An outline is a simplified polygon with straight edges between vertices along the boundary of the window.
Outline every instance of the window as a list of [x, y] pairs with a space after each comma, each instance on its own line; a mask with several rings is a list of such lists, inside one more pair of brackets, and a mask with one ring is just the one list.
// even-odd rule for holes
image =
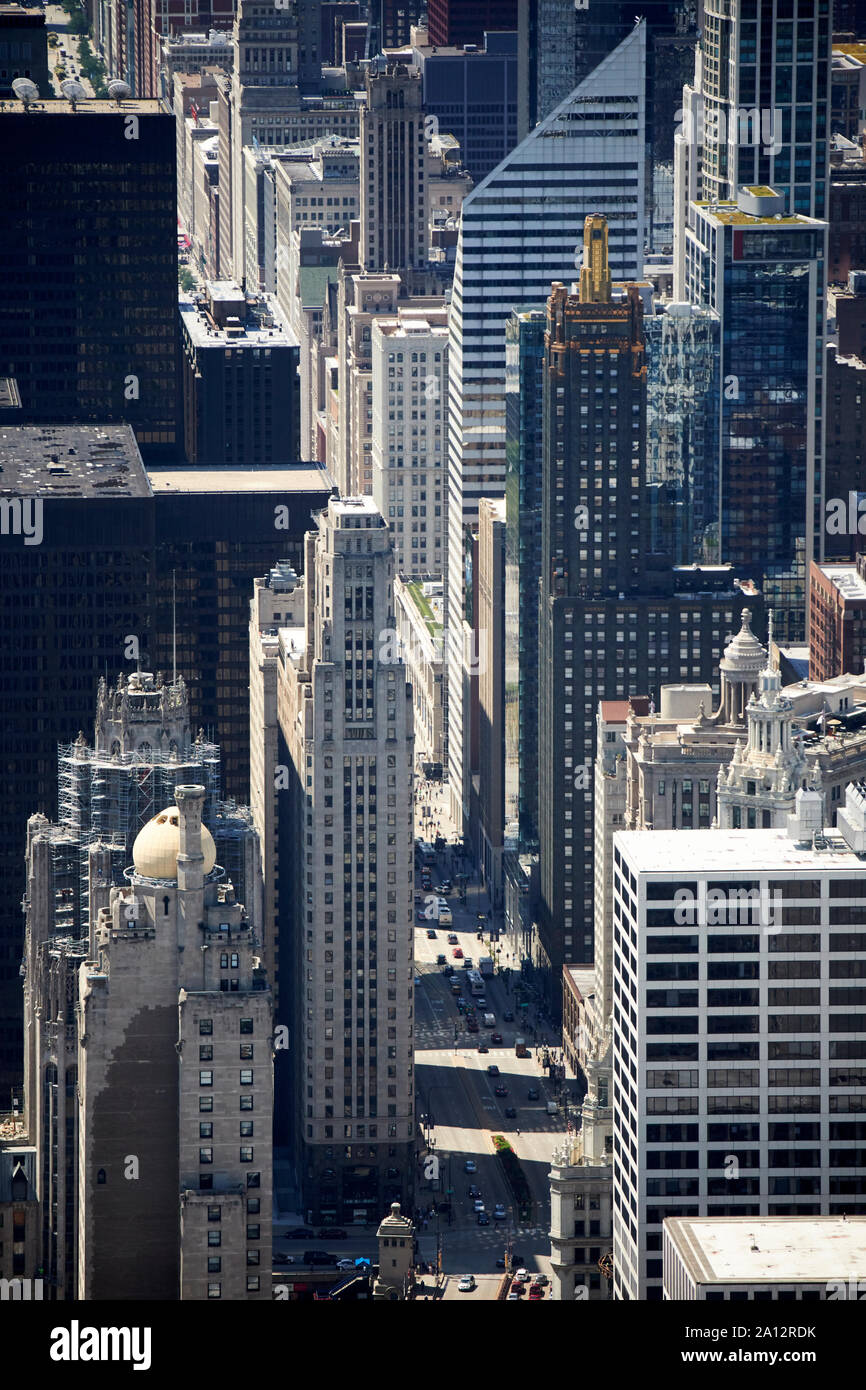
[[221, 1296], [221, 1284], [218, 1282], [208, 1282], [208, 1299], [219, 1299]]
[[221, 1247], [221, 1231], [212, 1230], [207, 1231], [207, 1243], [208, 1247]]
[[213, 1111], [213, 1096], [199, 1096], [199, 1109], [200, 1113], [209, 1113]]
[[253, 1069], [241, 1069], [239, 1075], [239, 1080], [241, 1085], [253, 1085]]
[[240, 1018], [240, 1031], [241, 1035], [251, 1035], [253, 1032], [253, 1019], [249, 1018]]
[[202, 1070], [199, 1074], [199, 1082], [200, 1086], [213, 1086], [213, 1073], [209, 1070]]
[[204, 1123], [200, 1123], [199, 1130], [200, 1138], [213, 1138], [213, 1126], [212, 1122], [206, 1122]]
[[218, 1205], [211, 1205], [213, 1206], [208, 1206], [207, 1215], [208, 1222], [221, 1222], [221, 1207]]
[[251, 1163], [253, 1160], [253, 1148], [249, 1146], [241, 1146], [239, 1150], [239, 1161], [242, 1163]]
[[210, 1036], [213, 1032], [213, 1024], [212, 1019], [199, 1019], [199, 1034], [202, 1036]]
[[212, 1164], [213, 1160], [213, 1151], [212, 1147], [200, 1147], [199, 1154], [199, 1163], [202, 1165]]

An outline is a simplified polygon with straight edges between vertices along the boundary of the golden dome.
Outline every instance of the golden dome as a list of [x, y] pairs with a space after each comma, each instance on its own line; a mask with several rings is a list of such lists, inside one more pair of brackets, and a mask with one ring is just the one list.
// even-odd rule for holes
[[[144, 877], [173, 880], [177, 878], [177, 858], [180, 843], [178, 807], [171, 806], [158, 813], [140, 831], [133, 845], [133, 859], [135, 871]], [[202, 823], [201, 832], [201, 846], [204, 857], [203, 871], [206, 876], [214, 867], [216, 860], [216, 847], [210, 831]]]

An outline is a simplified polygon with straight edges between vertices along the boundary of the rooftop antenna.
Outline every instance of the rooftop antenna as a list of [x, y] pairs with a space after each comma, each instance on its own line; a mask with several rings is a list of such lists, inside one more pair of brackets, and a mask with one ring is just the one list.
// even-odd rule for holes
[[26, 110], [32, 102], [36, 101], [39, 97], [39, 90], [37, 85], [31, 80], [27, 78], [16, 78], [11, 84], [12, 90], [17, 98], [22, 101]]
[[172, 600], [173, 614], [172, 648], [173, 652], [173, 685], [176, 685], [177, 677], [176, 650], [176, 570], [173, 569], [172, 575], [173, 587], [173, 596]]

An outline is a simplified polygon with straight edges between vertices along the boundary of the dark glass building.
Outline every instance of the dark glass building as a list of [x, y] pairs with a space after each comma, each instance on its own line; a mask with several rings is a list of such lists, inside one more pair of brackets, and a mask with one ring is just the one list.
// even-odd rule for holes
[[516, 30], [518, 21], [518, 0], [427, 0], [427, 18], [430, 43], [439, 46], [452, 45], [483, 45], [485, 32], [495, 30]]
[[820, 403], [824, 368], [822, 345], [825, 223], [802, 215], [784, 216], [784, 200], [768, 189], [741, 190], [737, 203], [691, 204], [686, 242], [686, 276], [690, 303], [705, 305], [719, 315], [721, 354], [718, 388], [719, 433], [716, 460], [720, 560], [744, 568], [761, 585], [766, 602], [775, 610], [777, 638], [785, 644], [805, 641], [806, 559], [823, 525], [822, 433]]
[[460, 143], [462, 163], [477, 184], [501, 162], [517, 144], [518, 94], [517, 32], [489, 33], [486, 46], [469, 52], [453, 47], [442, 49], [429, 46], [414, 49], [415, 61], [422, 74], [422, 100], [425, 113], [437, 117], [440, 133], [453, 135]]
[[146, 460], [179, 458], [181, 449], [177, 299], [176, 122], [154, 101], [89, 101], [76, 108], [61, 99], [25, 107], [15, 100], [0, 111], [0, 262], [4, 269], [4, 311], [0, 320], [0, 374], [17, 378], [24, 423], [129, 423]]

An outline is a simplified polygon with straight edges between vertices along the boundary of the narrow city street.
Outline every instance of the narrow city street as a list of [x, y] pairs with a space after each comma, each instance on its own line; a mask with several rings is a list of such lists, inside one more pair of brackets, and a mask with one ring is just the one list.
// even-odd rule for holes
[[[68, 13], [58, 5], [46, 4], [44, 8], [46, 20], [46, 30], [48, 34], [55, 33], [58, 38], [57, 46], [52, 46], [49, 41], [48, 58], [55, 96], [62, 96], [61, 83], [66, 78], [73, 78], [81, 83], [88, 98], [92, 98], [94, 93], [91, 83], [82, 75], [80, 63], [79, 46], [79, 36], [72, 33]], [[65, 73], [65, 78], [58, 77], [56, 71], [61, 65]]]
[[[546, 1044], [555, 1052], [559, 1037], [546, 1033], [531, 1004], [521, 1008], [516, 997], [520, 971], [490, 935], [490, 900], [468, 864], [464, 904], [459, 897], [461, 861], [455, 854], [453, 831], [446, 812], [446, 790], [439, 784], [426, 784], [416, 799], [416, 834], [432, 842], [438, 832], [448, 842], [431, 868], [432, 892], [424, 891], [417, 871], [415, 945], [416, 973], [416, 1093], [420, 1150], [416, 1205], [422, 1215], [418, 1241], [421, 1259], [435, 1265], [439, 1249], [446, 1297], [495, 1298], [498, 1282], [494, 1275], [509, 1246], [512, 1265], [549, 1273], [549, 1170], [551, 1154], [565, 1133], [567, 1122], [563, 1107], [547, 1112], [557, 1093], [541, 1063]], [[532, 1214], [521, 1218], [493, 1146], [493, 1134], [503, 1135], [522, 1163], [532, 1198]], [[451, 978], [462, 981], [482, 956], [494, 956], [499, 949], [495, 976], [486, 978], [481, 1008], [465, 984], [459, 997], [452, 993]], [[418, 921], [418, 912], [435, 912], [436, 889], [447, 877], [453, 886], [445, 897], [454, 920], [442, 925], [435, 917]], [[456, 1292], [458, 1276], [474, 1274], [479, 1286], [469, 1294]], [[477, 1007], [478, 1032], [467, 1031], [467, 1014], [471, 1006]], [[529, 1055], [516, 1057], [515, 1038], [525, 1036]], [[485, 1204], [484, 1220], [479, 1222], [475, 1201]], [[495, 1025], [482, 1024], [483, 1013], [493, 1013]]]

